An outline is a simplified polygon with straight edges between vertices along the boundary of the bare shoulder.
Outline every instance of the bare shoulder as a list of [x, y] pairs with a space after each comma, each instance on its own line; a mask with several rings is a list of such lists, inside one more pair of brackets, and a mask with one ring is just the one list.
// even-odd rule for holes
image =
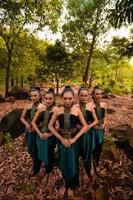
[[59, 115], [63, 113], [64, 111], [64, 107], [62, 106], [58, 108], [57, 106], [57, 112], [56, 110], [57, 114], [58, 115]]
[[42, 104], [39, 106], [38, 105], [38, 109], [37, 112], [40, 113], [46, 110], [46, 106]]
[[41, 102], [38, 106], [38, 110], [41, 109], [46, 109], [46, 106], [43, 104]]
[[105, 108], [106, 110], [107, 108], [107, 103], [105, 102], [101, 102], [101, 107]]
[[87, 103], [86, 107], [90, 110], [93, 110], [94, 108], [94, 103], [92, 102], [88, 102], [90, 103]]
[[32, 108], [33, 104], [34, 103], [31, 103], [27, 105], [24, 107], [24, 110], [28, 110]]
[[79, 110], [80, 107], [78, 103], [77, 103], [73, 105], [73, 108], [77, 109], [78, 108]]
[[90, 107], [94, 107], [94, 104], [92, 100], [90, 103], [89, 101], [87, 105]]
[[56, 106], [54, 106], [52, 110], [53, 112], [57, 112], [58, 114], [59, 108]]
[[79, 107], [74, 105], [73, 106], [71, 112], [76, 115], [79, 115], [81, 112]]

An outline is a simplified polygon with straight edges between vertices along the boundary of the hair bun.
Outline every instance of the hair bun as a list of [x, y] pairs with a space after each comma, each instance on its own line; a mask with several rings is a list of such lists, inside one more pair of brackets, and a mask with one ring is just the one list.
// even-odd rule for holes
[[49, 88], [48, 91], [49, 92], [53, 92], [54, 94], [54, 89], [53, 88]]
[[72, 90], [72, 88], [68, 85], [67, 87], [66, 85], [64, 89], [68, 89]]

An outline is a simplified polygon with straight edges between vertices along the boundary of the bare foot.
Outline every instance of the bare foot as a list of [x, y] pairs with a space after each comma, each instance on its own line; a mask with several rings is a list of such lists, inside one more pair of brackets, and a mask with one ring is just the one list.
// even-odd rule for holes
[[89, 178], [85, 172], [84, 177], [84, 181], [88, 181], [89, 179]]
[[67, 192], [68, 194], [69, 199], [70, 198], [73, 197], [74, 193], [72, 189], [69, 188]]
[[94, 167], [91, 167], [90, 174], [92, 176], [96, 175], [95, 174]]
[[59, 198], [63, 198], [66, 191], [66, 188], [62, 186], [59, 190], [58, 194]]

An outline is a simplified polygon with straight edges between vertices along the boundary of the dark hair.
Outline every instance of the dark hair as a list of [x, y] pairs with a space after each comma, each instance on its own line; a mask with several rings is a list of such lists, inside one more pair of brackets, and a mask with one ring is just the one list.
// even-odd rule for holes
[[88, 88], [83, 86], [81, 86], [78, 91], [78, 96], [82, 90], [84, 90], [88, 92], [89, 94]]
[[62, 97], [63, 97], [66, 92], [71, 92], [74, 97], [74, 92], [70, 86], [65, 86], [64, 90], [63, 88]]
[[46, 90], [46, 94], [53, 94], [53, 96], [55, 96], [54, 89], [53, 88], [49, 88], [47, 92]]
[[39, 92], [40, 94], [40, 88], [38, 87], [31, 87], [30, 90], [30, 92], [35, 91]]

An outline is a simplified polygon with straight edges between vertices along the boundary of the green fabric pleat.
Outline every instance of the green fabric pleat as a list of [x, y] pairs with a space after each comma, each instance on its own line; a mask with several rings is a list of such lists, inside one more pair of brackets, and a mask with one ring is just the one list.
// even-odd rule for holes
[[[35, 150], [35, 147], [36, 143], [35, 145], [36, 141], [36, 133], [34, 132], [29, 132], [27, 129], [25, 132], [26, 140], [26, 142], [28, 150], [28, 152], [32, 158], [33, 158]], [[34, 116], [36, 111], [36, 107], [34, 106], [33, 106], [30, 111], [30, 118], [28, 119], [27, 120], [30, 125], [31, 123], [31, 122]]]
[[102, 129], [94, 129], [95, 135], [95, 145], [96, 147], [104, 142], [104, 130]]
[[55, 136], [52, 136], [50, 137], [46, 140], [41, 139], [38, 135], [37, 137], [37, 141], [38, 151], [38, 158], [47, 166], [48, 166], [50, 161], [49, 154], [49, 149], [54, 147], [52, 146], [54, 145], [55, 147]]
[[[38, 135], [37, 137], [37, 141], [38, 151], [38, 158], [46, 165], [44, 166], [48, 166], [50, 161], [48, 160], [50, 159], [49, 156], [49, 149], [54, 147], [52, 146], [55, 145], [55, 136], [51, 135], [53, 136], [50, 137], [46, 140], [41, 139]], [[48, 127], [49, 120], [50, 118], [50, 114], [51, 114], [50, 110], [45, 110], [44, 113], [44, 119], [42, 123], [41, 130], [42, 133], [49, 132]]]
[[97, 146], [103, 143], [104, 139], [104, 131], [102, 127], [101, 127], [104, 121], [103, 116], [103, 112], [102, 114], [103, 111], [99, 104], [97, 105], [96, 103], [96, 114], [99, 121], [97, 125], [98, 127], [98, 129], [94, 129], [95, 133], [95, 146]]
[[[60, 169], [64, 178], [68, 181], [71, 181], [73, 178], [78, 172], [78, 166], [79, 150], [79, 144], [77, 140], [76, 142], [69, 147], [67, 149], [63, 144], [59, 144], [59, 161]], [[64, 128], [66, 131], [61, 135], [65, 138], [68, 139], [72, 137], [72, 136], [66, 133], [70, 130], [71, 130], [71, 125], [70, 118], [71, 114], [69, 113], [64, 113]]]
[[79, 148], [78, 141], [77, 141], [73, 144], [68, 148], [67, 148], [62, 144], [59, 145], [59, 157], [60, 169], [64, 178], [68, 181], [72, 180], [72, 179], [78, 172], [78, 168]]
[[[85, 165], [88, 172], [90, 171], [91, 165], [91, 155], [95, 148], [95, 133], [93, 128], [89, 129], [86, 133], [81, 136], [80, 141], [80, 151], [81, 151], [80, 153], [82, 156], [85, 162]], [[87, 122], [86, 115], [86, 105], [84, 104], [80, 104], [80, 109], [84, 117], [86, 122]]]

